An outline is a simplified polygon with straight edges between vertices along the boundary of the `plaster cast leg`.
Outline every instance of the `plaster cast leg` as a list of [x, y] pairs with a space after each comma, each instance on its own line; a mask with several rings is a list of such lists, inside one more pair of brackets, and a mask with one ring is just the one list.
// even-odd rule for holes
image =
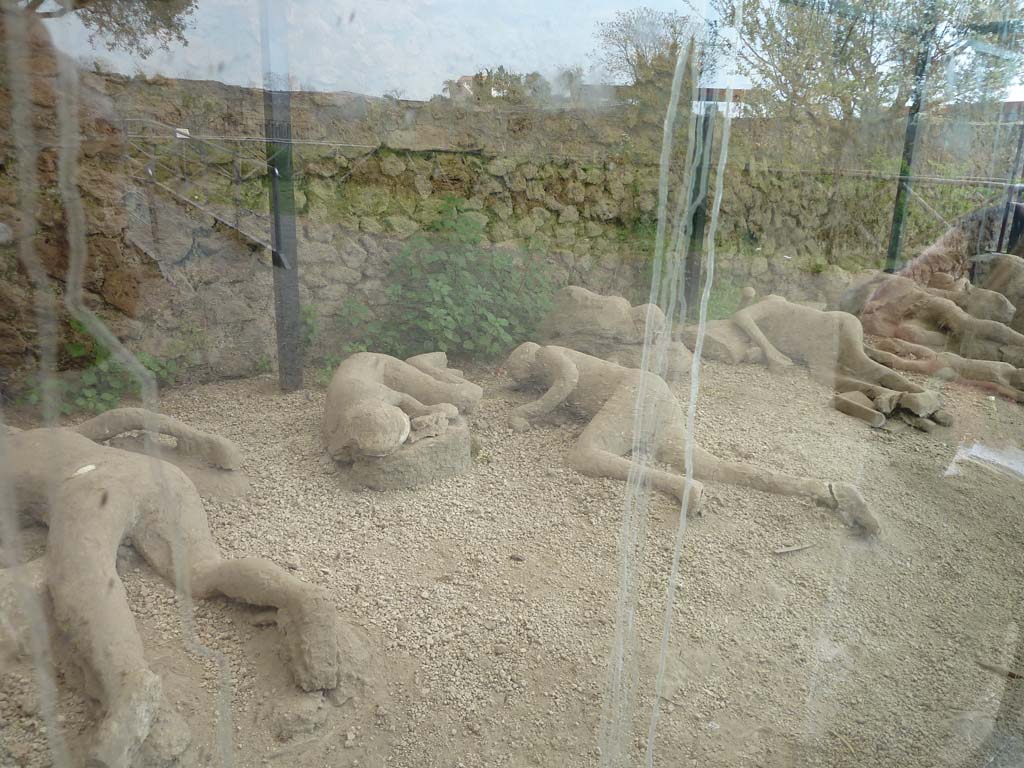
[[210, 536], [207, 519], [200, 499], [191, 487], [176, 486], [178, 504], [174, 514], [152, 514], [141, 520], [132, 533], [133, 543], [154, 570], [173, 583], [174, 579], [173, 542], [177, 540], [188, 569], [193, 595], [199, 599], [219, 594], [254, 605], [276, 607], [281, 613], [278, 624], [283, 633], [293, 673], [298, 685], [306, 690], [331, 689], [338, 685], [339, 656], [335, 626], [335, 608], [321, 589], [299, 580], [271, 561], [257, 558], [224, 559]]
[[[825, 507], [836, 510], [846, 524], [859, 526], [869, 533], [874, 534], [880, 532], [880, 526], [855, 487], [849, 484], [829, 482], [812, 478], [793, 476], [767, 469], [720, 459], [699, 446], [693, 445], [694, 477], [705, 482], [714, 482], [750, 488], [774, 494], [808, 498]], [[682, 429], [675, 424], [668, 427], [668, 434], [659, 447], [659, 458], [669, 464], [685, 470], [685, 446]]]
[[[583, 441], [579, 442], [570, 452], [568, 458], [569, 466], [583, 474], [595, 477], [606, 477], [623, 481], [628, 481], [634, 463], [622, 456], [601, 448], [595, 443]], [[648, 467], [643, 474], [655, 489], [672, 496], [681, 501], [685, 490], [686, 485], [684, 477]], [[698, 512], [702, 506], [703, 496], [703, 485], [696, 480], [692, 483], [690, 501], [690, 512]]]
[[[584, 474], [627, 481], [635, 463], [626, 457], [632, 449], [633, 421], [633, 408], [635, 404], [635, 391], [630, 387], [626, 387], [609, 399], [583, 432], [568, 457], [568, 462], [571, 467]], [[645, 472], [645, 478], [654, 488], [681, 500], [686, 486], [685, 477], [649, 467]], [[690, 499], [690, 511], [699, 511], [702, 503], [703, 485], [695, 481], [692, 485]]]
[[147, 667], [140, 638], [121, 582], [115, 568], [117, 548], [124, 534], [124, 519], [96, 514], [96, 508], [83, 506], [66, 508], [52, 519], [48, 544], [47, 577], [57, 623], [67, 634], [82, 660], [95, 675], [100, 686], [100, 698], [105, 710], [89, 759], [91, 765], [118, 768], [129, 765], [147, 736], [163, 698], [160, 681]]
[[970, 334], [987, 339], [999, 345], [1015, 347], [1024, 347], [1024, 334], [1019, 333], [1005, 324], [990, 320], [975, 318], [967, 315], [962, 330], [963, 335]]
[[918, 393], [925, 391], [922, 387], [910, 381], [895, 371], [872, 359], [865, 350], [863, 331], [860, 321], [852, 316], [837, 315], [838, 356], [839, 368], [846, 374], [855, 379], [870, 383], [878, 384], [889, 390]]
[[937, 331], [930, 331], [909, 323], [904, 323], [895, 328], [894, 337], [912, 343], [928, 347], [937, 350], [944, 350], [949, 347], [950, 340], [944, 333]]
[[[471, 412], [479, 400], [481, 391], [478, 386], [455, 376], [445, 377], [451, 381], [442, 380], [425, 372], [419, 367], [410, 365], [396, 372], [390, 368], [385, 368], [381, 380], [382, 384], [392, 390], [406, 394], [425, 405], [431, 406], [446, 403], [454, 404], [463, 412]], [[431, 373], [437, 372], [436, 367]]]
[[320, 589], [295, 578], [271, 561], [257, 558], [208, 559], [192, 566], [192, 586], [196, 597], [208, 597], [218, 593], [235, 600], [258, 606], [270, 606], [278, 609], [278, 626], [283, 634], [293, 674], [298, 685], [305, 690], [333, 689], [338, 686], [340, 657], [335, 620], [335, 609], [328, 596]]
[[[925, 356], [917, 345], [907, 345], [906, 350], [920, 357], [916, 359], [909, 359], [882, 349], [868, 349], [869, 353], [880, 362], [893, 368], [956, 380], [963, 384], [993, 392], [1016, 402], [1024, 402], [1024, 391], [1012, 386], [1010, 379], [1017, 369], [1007, 363], [973, 360], [946, 353], [938, 354], [930, 350], [931, 356]], [[887, 349], [901, 349], [899, 344], [885, 343]], [[900, 340], [881, 340], [891, 342]], [[880, 342], [879, 347], [884, 345]]]
[[198, 430], [166, 415], [148, 411], [141, 408], [119, 408], [105, 412], [74, 427], [74, 431], [95, 442], [101, 442], [131, 431], [142, 431], [150, 429], [176, 439], [178, 449], [183, 453], [203, 459], [216, 466], [226, 469], [238, 469], [241, 465], [241, 455], [237, 447], [225, 438]]
[[446, 353], [440, 352], [425, 353], [408, 358], [405, 362], [441, 382], [459, 385], [467, 382], [462, 371], [448, 367], [448, 363]]

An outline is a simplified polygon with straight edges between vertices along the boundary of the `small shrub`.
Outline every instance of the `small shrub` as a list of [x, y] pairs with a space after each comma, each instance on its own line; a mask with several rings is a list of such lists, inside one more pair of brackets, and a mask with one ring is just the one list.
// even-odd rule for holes
[[463, 215], [460, 199], [450, 196], [445, 200], [439, 217], [430, 226], [428, 234], [413, 238], [393, 261], [387, 290], [388, 306], [381, 316], [374, 318], [367, 306], [348, 300], [337, 313], [338, 337], [350, 340], [342, 354], [367, 349], [400, 357], [439, 350], [457, 358], [495, 359], [529, 336], [550, 305], [551, 285], [546, 265], [538, 256], [520, 255], [484, 247], [483, 227], [478, 218]]
[[[60, 379], [53, 381], [61, 413], [68, 414], [80, 411], [100, 413], [117, 407], [126, 395], [136, 396], [140, 394], [139, 383], [112, 355], [109, 349], [91, 337], [79, 321], [72, 319], [69, 324], [75, 336], [61, 348], [62, 357], [68, 364], [82, 366], [65, 372]], [[146, 353], [141, 353], [136, 357], [146, 369], [153, 373], [160, 386], [172, 384], [177, 379], [178, 369], [176, 361], [160, 359]], [[42, 401], [45, 384], [38, 380], [29, 390], [25, 399], [29, 404], [38, 405]]]
[[709, 298], [707, 318], [709, 321], [730, 318], [737, 312], [742, 295], [742, 287], [734, 283], [716, 280], [713, 284]]
[[319, 333], [319, 322], [315, 307], [310, 305], [305, 305], [300, 307], [300, 314], [301, 330], [300, 343], [303, 350], [308, 350], [314, 343]]

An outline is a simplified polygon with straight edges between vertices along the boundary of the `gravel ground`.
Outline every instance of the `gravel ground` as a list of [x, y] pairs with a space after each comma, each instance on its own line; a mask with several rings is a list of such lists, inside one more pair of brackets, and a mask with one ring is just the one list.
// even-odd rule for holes
[[[583, 425], [569, 420], [513, 435], [506, 427], [509, 410], [527, 398], [494, 371], [469, 368], [468, 375], [485, 388], [485, 399], [471, 424], [482, 448], [470, 473], [422, 489], [381, 493], [350, 489], [322, 459], [318, 438], [323, 393], [315, 390], [280, 396], [270, 376], [172, 391], [163, 400], [166, 412], [241, 444], [252, 489], [245, 497], [207, 503], [211, 529], [227, 555], [264, 555], [331, 591], [342, 617], [364, 628], [376, 653], [375, 670], [387, 680], [371, 701], [298, 694], [278, 660], [276, 630], [253, 625], [259, 611], [223, 601], [200, 602], [194, 612], [198, 638], [227, 657], [232, 675], [225, 689], [214, 664], [184, 651], [173, 591], [128, 552], [121, 569], [152, 666], [194, 731], [193, 762], [218, 766], [217, 695], [229, 694], [236, 766], [595, 766], [617, 591], [622, 483], [583, 477], [564, 466], [564, 455]], [[829, 409], [829, 393], [798, 368], [775, 375], [762, 368], [709, 363], [703, 368], [697, 439], [719, 456], [796, 473], [857, 482], [885, 528], [881, 540], [867, 543], [812, 503], [719, 485], [707, 485], [704, 515], [691, 520], [686, 534], [655, 756], [657, 766], [961, 766], [991, 726], [1005, 680], [977, 663], [1009, 664], [1017, 641], [1022, 568], [1021, 483], [973, 464], [956, 477], [942, 476], [960, 442], [978, 439], [997, 447], [1019, 445], [1024, 435], [1024, 409], [954, 385], [944, 393], [957, 424], [931, 433], [879, 431]], [[639, 606], [640, 691], [634, 727], [638, 747], [646, 734], [677, 506], [659, 495], [651, 505]], [[48, 765], [31, 667], [10, 661], [0, 669], [0, 765]], [[74, 746], [88, 735], [95, 709], [68, 668], [61, 676], [61, 723]], [[41, 551], [42, 533], [29, 530], [30, 549]], [[782, 555], [774, 550], [798, 545], [809, 547]]]

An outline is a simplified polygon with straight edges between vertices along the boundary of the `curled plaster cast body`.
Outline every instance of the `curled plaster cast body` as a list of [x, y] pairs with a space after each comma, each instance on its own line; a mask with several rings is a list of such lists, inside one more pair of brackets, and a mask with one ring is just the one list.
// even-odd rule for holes
[[[976, 209], [962, 216], [937, 239], [903, 267], [897, 274], [902, 277], [912, 280], [923, 287], [962, 288], [967, 282], [972, 259], [979, 254], [996, 247], [1006, 210], [1004, 203]], [[1009, 252], [1015, 252], [1021, 244], [1020, 234], [1024, 219], [1024, 205], [1017, 203], [1012, 206], [1005, 246]]]
[[482, 397], [482, 388], [463, 379], [460, 371], [448, 368], [445, 353], [431, 353], [413, 357], [405, 361], [382, 354], [364, 352], [351, 355], [338, 366], [328, 387], [321, 433], [329, 455], [338, 462], [352, 462], [364, 456], [383, 457], [391, 454], [408, 441], [416, 439], [420, 433], [435, 435], [461, 414], [472, 412]]
[[[188, 728], [164, 700], [160, 679], [149, 670], [124, 588], [115, 568], [118, 546], [127, 541], [164, 579], [174, 582], [177, 564], [187, 579], [194, 597], [205, 598], [219, 594], [254, 605], [275, 607], [295, 682], [304, 690], [331, 689], [339, 684], [339, 648], [334, 607], [323, 590], [303, 582], [268, 560], [253, 558], [225, 559], [211, 536], [203, 504], [190, 478], [175, 465], [141, 454], [104, 446], [91, 441], [150, 426], [180, 439], [179, 450], [192, 450], [218, 466], [239, 466], [239, 450], [227, 440], [195, 430], [172, 419], [136, 409], [114, 410], [73, 428], [12, 430], [6, 438], [17, 511], [28, 513], [48, 527], [46, 556], [31, 563], [0, 571], [4, 604], [11, 608], [10, 590], [15, 581], [35, 587], [36, 595], [52, 600], [53, 619], [74, 647], [88, 677], [98, 683], [98, 696], [105, 710], [96, 733], [88, 764], [121, 768], [131, 764], [149, 736], [178, 743], [178, 752], [188, 746]], [[47, 506], [46, 488], [55, 480], [53, 508]]]
[[1019, 256], [1011, 254], [991, 254], [979, 259], [984, 275], [979, 282], [981, 287], [999, 293], [1007, 298], [1016, 308], [1015, 316], [1007, 323], [1015, 330], [1024, 332], [1024, 260]]
[[[527, 342], [512, 352], [506, 365], [511, 377], [521, 385], [538, 385], [546, 390], [540, 398], [514, 410], [511, 425], [518, 430], [528, 429], [532, 422], [563, 406], [590, 421], [567, 458], [571, 466], [584, 474], [627, 480], [634, 463], [627, 457], [632, 450], [637, 402], [642, 385], [645, 391], [646, 422], [653, 425], [653, 433], [645, 436], [656, 460], [671, 466], [675, 472], [646, 468], [646, 476], [655, 488], [681, 499], [685, 489], [684, 460], [686, 434], [684, 411], [664, 380], [655, 374], [625, 367], [563, 347], [539, 345]], [[871, 534], [881, 529], [859, 492], [852, 484], [797, 477], [721, 459], [694, 445], [694, 483], [690, 494], [694, 509], [699, 508], [702, 492], [701, 480], [744, 486], [779, 494], [807, 497], [837, 512], [847, 524], [859, 526]]]

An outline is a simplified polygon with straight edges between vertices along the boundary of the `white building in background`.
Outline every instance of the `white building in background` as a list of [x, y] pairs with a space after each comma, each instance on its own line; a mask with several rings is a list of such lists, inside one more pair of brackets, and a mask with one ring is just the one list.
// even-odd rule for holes
[[742, 116], [747, 90], [742, 88], [733, 88], [731, 102], [728, 98], [728, 88], [720, 87], [699, 88], [699, 100], [694, 107], [701, 111], [713, 106], [721, 113], [728, 111], [730, 117], [734, 118]]

